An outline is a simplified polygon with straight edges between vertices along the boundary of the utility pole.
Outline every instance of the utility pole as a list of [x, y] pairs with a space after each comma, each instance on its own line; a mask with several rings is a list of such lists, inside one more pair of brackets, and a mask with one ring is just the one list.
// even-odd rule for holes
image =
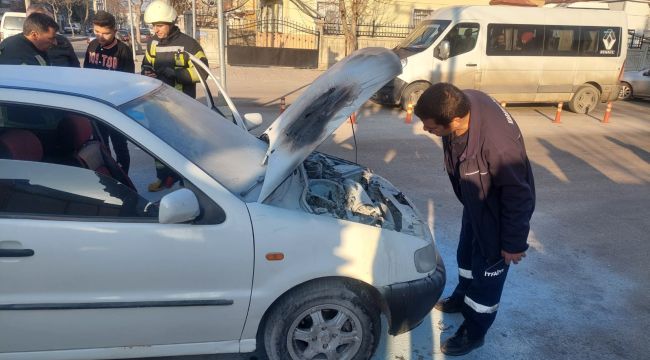
[[221, 85], [225, 91], [227, 89], [226, 84], [226, 66], [225, 43], [226, 38], [225, 33], [225, 19], [223, 9], [223, 0], [218, 0], [218, 14], [219, 48], [220, 74]]
[[133, 0], [127, 0], [129, 8], [129, 20], [130, 24], [131, 44], [133, 56], [133, 59], [136, 59], [136, 53], [135, 48], [136, 40], [134, 34], [134, 28], [133, 23], [134, 25], [133, 18], [132, 5], [131, 1]]
[[197, 39], [196, 20], [196, 0], [192, 0], [192, 36], [196, 41]]

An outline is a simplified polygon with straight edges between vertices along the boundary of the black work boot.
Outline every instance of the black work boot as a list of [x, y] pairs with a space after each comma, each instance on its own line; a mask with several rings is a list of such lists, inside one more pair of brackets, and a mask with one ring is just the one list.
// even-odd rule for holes
[[447, 313], [460, 313], [464, 302], [464, 297], [460, 296], [456, 296], [452, 295], [439, 301], [435, 304], [434, 308], [442, 312]]
[[476, 339], [471, 339], [466, 328], [463, 323], [454, 335], [446, 340], [441, 344], [440, 348], [443, 354], [450, 356], [457, 356], [464, 355], [468, 353], [477, 348], [481, 347], [484, 343], [484, 336]]

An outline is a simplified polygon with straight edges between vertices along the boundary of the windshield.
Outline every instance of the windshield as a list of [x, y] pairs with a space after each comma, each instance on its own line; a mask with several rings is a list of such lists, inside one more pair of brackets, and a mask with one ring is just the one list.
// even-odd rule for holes
[[4, 28], [8, 30], [22, 30], [24, 21], [25, 21], [25, 17], [7, 16], [4, 20]]
[[232, 122], [224, 118], [201, 103], [179, 91], [167, 86], [162, 86], [154, 92], [120, 106], [121, 111], [151, 132], [199, 167], [233, 193], [241, 198], [241, 193], [246, 191], [264, 175], [265, 167], [261, 165], [265, 155], [267, 145]]
[[450, 23], [450, 20], [427, 20], [421, 22], [398, 46], [398, 48], [402, 48], [416, 50], [423, 50], [431, 46], [434, 42]]

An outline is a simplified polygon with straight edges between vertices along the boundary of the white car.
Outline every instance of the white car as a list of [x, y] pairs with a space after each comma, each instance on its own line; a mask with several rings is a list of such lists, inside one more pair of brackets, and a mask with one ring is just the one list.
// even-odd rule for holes
[[0, 41], [5, 39], [9, 37], [22, 32], [23, 24], [26, 18], [26, 13], [14, 12], [7, 12], [2, 15], [0, 22]]
[[[401, 70], [399, 59], [388, 50], [368, 48], [346, 58], [322, 75], [258, 139], [243, 128], [253, 116], [241, 116], [224, 93], [231, 122], [222, 116], [224, 108], [210, 108], [155, 79], [133, 74], [97, 70], [26, 66], [3, 66], [0, 86], [0, 360], [90, 359], [245, 352], [263, 348], [271, 359], [367, 359], [373, 354], [381, 334], [381, 314], [385, 315], [390, 335], [414, 329], [428, 314], [444, 289], [445, 270], [429, 229], [411, 201], [385, 179], [352, 162], [317, 153], [313, 150], [371, 95]], [[106, 129], [127, 137], [132, 158], [128, 173], [114, 160], [101, 133]], [[165, 166], [180, 181], [164, 192], [148, 193], [145, 185]]]
[[634, 97], [650, 97], [650, 67], [639, 71], [625, 71], [621, 79], [621, 87], [619, 95], [619, 99], [624, 100], [630, 99]]

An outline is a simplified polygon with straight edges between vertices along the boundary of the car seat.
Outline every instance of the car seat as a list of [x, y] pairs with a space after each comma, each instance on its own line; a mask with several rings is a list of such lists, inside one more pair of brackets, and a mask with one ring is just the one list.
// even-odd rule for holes
[[113, 158], [104, 144], [93, 138], [93, 129], [91, 121], [87, 118], [83, 116], [75, 114], [66, 114], [59, 124], [57, 130], [61, 149], [79, 166], [113, 178], [135, 190], [135, 187], [130, 179], [117, 162]]
[[37, 136], [30, 131], [21, 129], [10, 129], [0, 134], [0, 158], [7, 159], [29, 161], [41, 161], [43, 156], [43, 148], [41, 142]]

